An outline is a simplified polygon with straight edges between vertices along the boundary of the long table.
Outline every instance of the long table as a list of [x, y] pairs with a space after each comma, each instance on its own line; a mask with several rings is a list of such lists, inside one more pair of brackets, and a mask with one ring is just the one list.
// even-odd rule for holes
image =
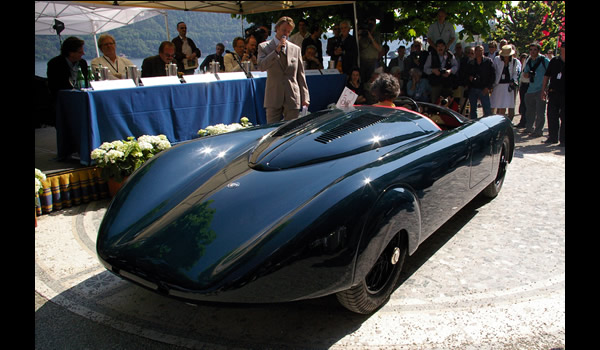
[[[164, 134], [173, 144], [195, 138], [198, 130], [210, 125], [221, 123], [227, 124], [238, 122], [242, 116], [248, 117], [253, 124], [266, 124], [266, 114], [263, 106], [266, 78], [252, 78], [252, 79], [217, 81], [206, 83], [195, 83], [96, 91], [63, 90], [59, 92], [57, 103], [57, 150], [59, 159], [66, 158], [78, 151], [81, 164], [91, 165], [90, 152], [105, 142], [125, 139], [129, 136], [153, 135]], [[336, 102], [345, 86], [346, 75], [340, 74], [331, 75], [306, 75], [311, 101], [309, 112], [315, 112], [326, 108], [328, 104]]]

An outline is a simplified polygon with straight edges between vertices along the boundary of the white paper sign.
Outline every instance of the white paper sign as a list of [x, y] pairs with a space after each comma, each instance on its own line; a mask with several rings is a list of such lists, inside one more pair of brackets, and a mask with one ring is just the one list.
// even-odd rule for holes
[[323, 75], [330, 74], [342, 74], [336, 69], [324, 69], [323, 71], [322, 69]]
[[206, 74], [200, 74], [188, 75], [184, 75], [183, 78], [186, 83], [201, 83], [217, 81], [215, 74], [211, 74], [210, 73]]
[[305, 76], [312, 75], [321, 75], [321, 72], [319, 70], [315, 69], [309, 69], [305, 70]]
[[242, 72], [227, 72], [225, 73], [217, 73], [218, 79], [222, 81], [225, 80], [234, 80], [247, 79], [246, 73]]
[[163, 76], [161, 77], [151, 77], [141, 78], [142, 84], [146, 87], [151, 86], [172, 85], [180, 84], [181, 83], [178, 77], [174, 76]]
[[341, 95], [336, 104], [336, 107], [342, 109], [348, 108], [353, 106], [358, 96], [358, 95], [351, 90], [347, 87], [345, 87]]
[[132, 79], [119, 79], [117, 80], [91, 81], [91, 85], [94, 91], [110, 90], [114, 89], [133, 88], [137, 87]]
[[267, 71], [251, 71], [252, 77], [255, 78], [266, 78], [267, 76]]

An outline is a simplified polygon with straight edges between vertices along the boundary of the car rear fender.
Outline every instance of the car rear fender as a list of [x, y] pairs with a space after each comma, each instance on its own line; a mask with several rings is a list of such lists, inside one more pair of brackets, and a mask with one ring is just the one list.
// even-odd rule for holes
[[407, 234], [408, 248], [409, 255], [412, 255], [416, 250], [420, 241], [421, 231], [421, 220], [419, 203], [415, 194], [408, 186], [392, 186], [385, 190], [380, 196], [371, 209], [359, 243], [354, 278], [354, 283], [361, 280], [369, 271], [381, 253], [388, 243], [396, 234], [404, 232]]

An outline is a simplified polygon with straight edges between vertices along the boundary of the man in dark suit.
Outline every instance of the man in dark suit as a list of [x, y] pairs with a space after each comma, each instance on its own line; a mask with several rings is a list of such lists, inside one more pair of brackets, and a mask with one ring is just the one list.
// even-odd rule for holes
[[61, 44], [61, 54], [53, 58], [48, 62], [47, 67], [48, 86], [52, 94], [56, 95], [59, 89], [73, 89], [72, 81], [76, 80], [78, 69], [81, 68], [87, 83], [87, 61], [81, 57], [85, 54], [84, 49], [84, 41], [76, 37], [69, 37]]
[[171, 63], [176, 63], [175, 56], [175, 45], [171, 42], [167, 41], [163, 41], [159, 47], [159, 55], [149, 57], [145, 58], [142, 64], [142, 77], [150, 77], [165, 76], [167, 75], [165, 65]]
[[302, 106], [308, 106], [310, 102], [308, 87], [306, 81], [300, 47], [287, 40], [294, 27], [294, 21], [289, 17], [284, 16], [279, 19], [275, 26], [275, 36], [272, 40], [261, 43], [258, 48], [258, 68], [262, 71], [267, 71], [267, 76], [264, 103], [268, 123], [280, 121], [282, 114], [285, 120], [297, 119]]
[[172, 41], [175, 45], [175, 58], [177, 61], [178, 71], [187, 75], [195, 73], [193, 72], [198, 66], [198, 60], [201, 56], [201, 51], [196, 46], [192, 39], [187, 38], [187, 25], [183, 22], [179, 22], [177, 25], [178, 36], [172, 39]]
[[225, 47], [223, 43], [219, 43], [217, 44], [216, 45], [216, 53], [214, 54], [208, 55], [204, 60], [200, 66], [200, 70], [203, 71], [209, 71], [210, 66], [210, 62], [215, 61], [219, 63], [219, 71], [224, 72], [224, 61], [223, 54], [225, 51]]
[[61, 54], [51, 59], [47, 64], [47, 76], [48, 87], [50, 94], [50, 100], [52, 115], [50, 118], [50, 124], [55, 125], [56, 118], [55, 113], [56, 103], [59, 90], [70, 90], [74, 88], [74, 82], [76, 81], [78, 70], [80, 67], [85, 79], [87, 85], [88, 79], [87, 75], [88, 65], [85, 59], [81, 59], [84, 53], [84, 41], [76, 37], [69, 37], [61, 44]]

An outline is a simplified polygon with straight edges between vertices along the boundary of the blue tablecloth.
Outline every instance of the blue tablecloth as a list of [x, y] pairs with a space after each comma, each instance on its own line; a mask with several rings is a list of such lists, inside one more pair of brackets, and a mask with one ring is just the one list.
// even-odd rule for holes
[[[65, 90], [59, 92], [57, 104], [57, 149], [59, 158], [66, 158], [75, 152], [79, 153], [81, 163], [89, 166], [91, 162], [90, 153], [104, 142], [125, 139], [129, 136], [153, 135], [164, 134], [173, 144], [195, 138], [198, 130], [207, 126], [222, 123], [228, 124], [238, 122], [242, 116], [248, 117], [253, 124], [266, 124], [266, 115], [263, 106], [266, 78], [251, 79], [223, 81], [207, 83], [186, 84], [86, 92]], [[337, 101], [345, 85], [345, 75], [315, 75], [306, 77], [311, 99], [309, 111], [314, 112], [325, 108], [329, 104]]]

